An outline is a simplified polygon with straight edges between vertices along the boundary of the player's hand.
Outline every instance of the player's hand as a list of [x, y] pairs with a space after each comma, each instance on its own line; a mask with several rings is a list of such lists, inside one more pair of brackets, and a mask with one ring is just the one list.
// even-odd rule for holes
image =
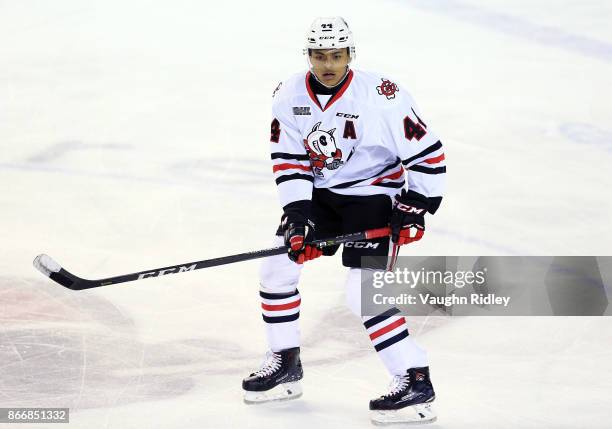
[[322, 250], [307, 243], [313, 240], [314, 232], [314, 228], [308, 223], [295, 222], [293, 223], [288, 223], [284, 233], [285, 245], [289, 248], [288, 255], [290, 259], [299, 264], [316, 258], [322, 255]]
[[301, 201], [290, 204], [284, 208], [284, 213], [281, 225], [283, 232], [285, 244], [288, 248], [288, 257], [293, 261], [300, 264], [318, 257], [322, 255], [322, 250], [307, 243], [314, 241], [314, 231], [315, 233], [314, 223], [310, 220], [308, 215], [310, 207], [310, 202]]
[[408, 244], [421, 239], [425, 231], [425, 221], [424, 216], [427, 211], [428, 205], [427, 198], [414, 192], [407, 192], [403, 189], [400, 195], [396, 195], [390, 223], [392, 242], [398, 245]]

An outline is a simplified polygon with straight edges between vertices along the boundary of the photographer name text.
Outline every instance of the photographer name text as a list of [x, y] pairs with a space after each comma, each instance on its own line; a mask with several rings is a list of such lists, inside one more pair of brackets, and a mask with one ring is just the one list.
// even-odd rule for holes
[[374, 304], [381, 305], [410, 305], [421, 304], [435, 306], [442, 306], [449, 307], [457, 305], [476, 305], [480, 306], [487, 305], [501, 305], [507, 308], [511, 298], [507, 296], [498, 296], [494, 294], [481, 294], [473, 293], [468, 296], [458, 296], [454, 295], [446, 296], [438, 296], [428, 293], [408, 294], [404, 293], [397, 296], [386, 296], [382, 294], [373, 294], [373, 300]]

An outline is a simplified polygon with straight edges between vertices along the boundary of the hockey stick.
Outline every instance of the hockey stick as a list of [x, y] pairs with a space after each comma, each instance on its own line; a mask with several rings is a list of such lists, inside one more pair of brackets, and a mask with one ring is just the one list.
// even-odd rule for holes
[[[160, 268], [96, 280], [83, 279], [71, 273], [62, 267], [50, 257], [45, 254], [38, 255], [33, 262], [35, 268], [59, 284], [72, 290], [81, 290], [128, 282], [153, 277], [190, 271], [260, 258], [287, 253], [288, 249], [285, 245], [277, 247], [205, 260]], [[320, 248], [337, 245], [343, 243], [384, 237], [390, 235], [390, 229], [386, 227], [343, 235], [332, 238], [312, 241], [312, 243]]]

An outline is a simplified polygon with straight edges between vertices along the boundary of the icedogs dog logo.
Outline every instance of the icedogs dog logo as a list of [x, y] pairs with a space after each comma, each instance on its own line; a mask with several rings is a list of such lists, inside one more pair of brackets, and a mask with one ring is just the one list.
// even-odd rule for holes
[[322, 122], [318, 122], [313, 128], [304, 141], [305, 146], [309, 156], [312, 169], [316, 175], [323, 176], [322, 169], [335, 170], [345, 163], [342, 160], [342, 151], [337, 147], [335, 139], [333, 135], [336, 129], [334, 128], [328, 131], [318, 129]]

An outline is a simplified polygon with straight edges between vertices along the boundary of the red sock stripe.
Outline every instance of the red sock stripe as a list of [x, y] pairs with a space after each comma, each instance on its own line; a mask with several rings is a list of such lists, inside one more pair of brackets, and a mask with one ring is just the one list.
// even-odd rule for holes
[[404, 324], [405, 324], [405, 318], [403, 317], [394, 322], [374, 332], [369, 335], [371, 340], [373, 340], [379, 337]]
[[273, 305], [267, 304], [262, 303], [261, 305], [263, 310], [270, 311], [277, 311], [286, 310], [298, 307], [301, 302], [301, 298], [296, 301], [284, 304]]

